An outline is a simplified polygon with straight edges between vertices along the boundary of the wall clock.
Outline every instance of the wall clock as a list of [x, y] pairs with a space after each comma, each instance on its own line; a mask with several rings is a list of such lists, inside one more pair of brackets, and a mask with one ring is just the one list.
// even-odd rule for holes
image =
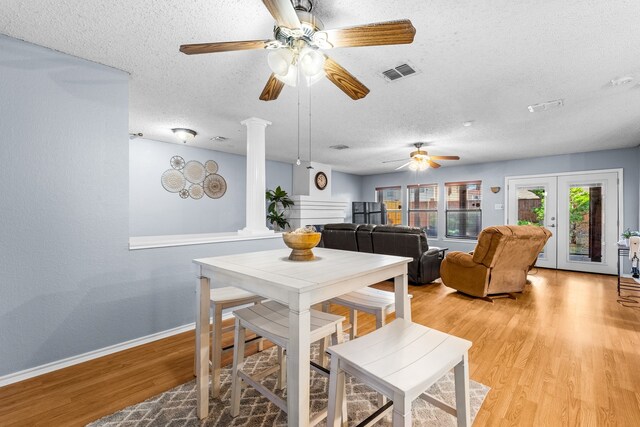
[[325, 173], [323, 172], [318, 172], [315, 176], [315, 183], [316, 187], [320, 190], [324, 190], [326, 187], [328, 183], [328, 179]]

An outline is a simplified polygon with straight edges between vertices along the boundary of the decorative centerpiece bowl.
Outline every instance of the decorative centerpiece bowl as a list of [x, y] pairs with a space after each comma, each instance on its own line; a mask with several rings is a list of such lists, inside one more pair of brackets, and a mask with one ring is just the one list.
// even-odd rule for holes
[[286, 232], [282, 234], [284, 242], [292, 251], [287, 259], [297, 261], [307, 261], [315, 259], [315, 256], [311, 250], [320, 242], [321, 237], [321, 233], [317, 232], [312, 228], [303, 228], [290, 232]]

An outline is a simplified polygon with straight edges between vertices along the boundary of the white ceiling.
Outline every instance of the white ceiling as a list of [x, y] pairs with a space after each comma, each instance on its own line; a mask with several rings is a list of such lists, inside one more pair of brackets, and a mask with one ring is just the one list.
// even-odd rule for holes
[[[408, 158], [411, 142], [426, 141], [431, 155], [461, 155], [461, 164], [640, 145], [640, 2], [636, 0], [490, 0], [406, 0], [315, 0], [314, 13], [328, 29], [380, 21], [410, 18], [417, 31], [412, 45], [335, 49], [327, 53], [372, 90], [366, 98], [354, 102], [325, 79], [311, 88], [312, 160], [330, 164], [337, 170], [361, 174], [393, 171], [400, 163], [382, 164], [383, 160]], [[297, 150], [297, 90], [286, 86], [278, 100], [268, 103], [257, 99], [270, 73], [264, 51], [246, 51], [190, 56], [179, 53], [178, 45], [189, 43], [271, 38], [273, 20], [260, 0], [187, 0], [176, 2], [148, 0], [0, 0], [0, 32], [21, 39], [130, 72], [130, 130], [159, 141], [175, 142], [171, 127], [189, 127], [199, 132], [195, 145], [233, 153], [244, 153], [245, 133], [239, 122], [253, 115], [274, 122], [267, 130], [267, 158], [294, 163]], [[390, 84], [384, 81], [378, 73], [408, 60], [422, 73]], [[301, 91], [301, 124], [303, 161], [308, 153], [308, 94]], [[562, 109], [529, 114], [527, 105], [564, 98]], [[612, 87], [609, 80], [633, 75], [633, 83]], [[327, 147], [345, 143], [350, 149], [337, 152]], [[209, 141], [216, 134], [231, 138], [225, 142]], [[472, 127], [463, 127], [462, 122], [474, 120]]]

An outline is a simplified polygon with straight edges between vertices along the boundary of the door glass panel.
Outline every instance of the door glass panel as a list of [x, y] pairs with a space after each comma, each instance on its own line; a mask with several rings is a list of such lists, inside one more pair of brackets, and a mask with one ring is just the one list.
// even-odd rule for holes
[[[547, 192], [545, 186], [517, 186], [517, 225], [526, 225], [543, 226], [545, 223]], [[538, 256], [538, 258], [544, 258], [546, 247]]]
[[385, 204], [387, 215], [387, 224], [394, 225], [402, 224], [401, 197], [401, 187], [388, 187], [384, 188], [376, 188], [377, 201]]
[[603, 209], [604, 187], [601, 183], [587, 184], [570, 184], [569, 193], [569, 205], [568, 226], [569, 240], [568, 261], [578, 262], [599, 263], [604, 262], [603, 239], [604, 210]]

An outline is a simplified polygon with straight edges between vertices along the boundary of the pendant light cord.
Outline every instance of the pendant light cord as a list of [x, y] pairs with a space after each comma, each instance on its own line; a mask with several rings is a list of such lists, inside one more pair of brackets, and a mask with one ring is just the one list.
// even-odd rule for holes
[[308, 95], [309, 115], [309, 161], [311, 164], [311, 142], [312, 144], [311, 135], [311, 87], [312, 86], [308, 85]]
[[298, 83], [297, 92], [297, 126], [298, 124], [297, 133], [297, 158], [296, 165], [300, 165], [300, 86]]

